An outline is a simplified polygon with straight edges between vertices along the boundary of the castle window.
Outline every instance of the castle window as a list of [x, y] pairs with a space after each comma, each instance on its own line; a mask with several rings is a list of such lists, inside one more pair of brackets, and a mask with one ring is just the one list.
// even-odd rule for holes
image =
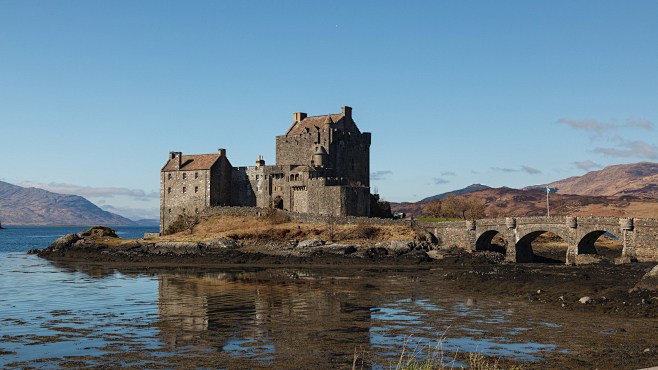
[[169, 187], [168, 190], [168, 194], [172, 193], [171, 192], [171, 187]]
[[171, 180], [172, 178], [172, 174], [170, 173], [168, 173], [168, 179]]
[[182, 189], [182, 193], [185, 193], [186, 191], [186, 187], [183, 187]]
[[199, 212], [198, 208], [195, 208], [195, 213], [199, 213]]
[[195, 172], [195, 178], [196, 180], [199, 176], [198, 172]]
[[198, 186], [195, 186], [194, 192], [197, 193], [198, 191]]
[[182, 175], [183, 179], [186, 179], [186, 174], [184, 171]]
[[171, 209], [170, 207], [168, 210], [168, 211], [170, 214], [172, 210]]

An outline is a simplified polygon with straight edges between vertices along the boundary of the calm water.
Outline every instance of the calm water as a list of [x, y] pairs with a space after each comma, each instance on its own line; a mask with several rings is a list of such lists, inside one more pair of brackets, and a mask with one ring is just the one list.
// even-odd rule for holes
[[[350, 368], [355, 351], [368, 367], [388, 368], [396, 363], [404, 343], [422, 356], [428, 347], [439, 347], [447, 354], [473, 351], [534, 361], [545, 351], [561, 350], [552, 344], [517, 341], [514, 336], [531, 326], [544, 325], [549, 328], [557, 325], [523, 318], [527, 326], [519, 325], [515, 309], [498, 302], [475, 301], [470, 297], [444, 293], [432, 278], [439, 273], [395, 270], [343, 269], [167, 269], [115, 269], [83, 263], [70, 264], [50, 262], [24, 253], [31, 248], [43, 248], [59, 236], [85, 229], [68, 227], [15, 227], [0, 231], [0, 367], [35, 367], [48, 368], [102, 366], [263, 368]], [[117, 228], [121, 237], [137, 237], [154, 228]]]

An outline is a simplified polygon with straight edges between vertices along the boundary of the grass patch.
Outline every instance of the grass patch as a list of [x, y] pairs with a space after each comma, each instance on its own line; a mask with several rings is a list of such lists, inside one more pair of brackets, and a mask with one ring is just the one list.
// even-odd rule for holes
[[442, 218], [426, 216], [421, 216], [417, 217], [418, 222], [419, 221], [428, 222], [440, 222], [459, 221], [464, 219], [456, 218]]

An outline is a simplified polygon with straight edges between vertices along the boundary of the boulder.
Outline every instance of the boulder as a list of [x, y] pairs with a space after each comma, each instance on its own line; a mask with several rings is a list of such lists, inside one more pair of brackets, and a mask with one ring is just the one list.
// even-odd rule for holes
[[325, 243], [323, 240], [319, 239], [309, 239], [300, 242], [297, 244], [297, 248], [303, 248], [316, 247], [324, 245]]
[[77, 234], [68, 234], [61, 237], [56, 240], [51, 244], [50, 243], [49, 249], [53, 250], [53, 251], [62, 249], [66, 249], [70, 247], [75, 243], [80, 240], [81, 240], [81, 237]]
[[388, 255], [388, 249], [386, 248], [376, 246], [374, 247], [368, 248], [365, 253], [368, 257], [372, 258], [376, 258], [385, 257]]
[[205, 243], [202, 248], [203, 251], [212, 252], [223, 251], [229, 249], [236, 249], [240, 247], [239, 243], [232, 239], [226, 238], [218, 238]]
[[414, 246], [414, 242], [411, 240], [394, 240], [389, 243], [378, 243], [377, 246], [379, 247], [386, 248], [389, 252], [388, 254], [396, 256], [407, 253], [411, 252]]
[[440, 252], [436, 250], [432, 250], [428, 252], [427, 253], [428, 257], [434, 260], [442, 260], [445, 258], [445, 254]]
[[643, 276], [640, 280], [635, 286], [637, 288], [642, 290], [653, 291], [658, 291], [658, 265], [656, 265]]
[[108, 227], [102, 226], [95, 226], [80, 233], [79, 232], [79, 236], [83, 238], [88, 237], [111, 237], [116, 238], [118, 237], [114, 229]]

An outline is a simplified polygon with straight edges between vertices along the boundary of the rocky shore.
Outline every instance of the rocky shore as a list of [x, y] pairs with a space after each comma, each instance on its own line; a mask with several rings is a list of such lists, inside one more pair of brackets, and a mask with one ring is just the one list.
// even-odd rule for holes
[[[301, 240], [292, 239], [285, 242], [267, 241], [262, 243], [246, 242], [239, 242], [229, 238], [222, 237], [199, 242], [195, 241], [152, 241], [148, 239], [137, 239], [125, 240], [118, 238], [112, 229], [106, 227], [98, 226], [77, 234], [68, 234], [56, 240], [48, 247], [42, 250], [32, 250], [28, 252], [44, 258], [56, 260], [83, 260], [101, 262], [142, 262], [152, 264], [164, 264], [171, 262], [177, 264], [197, 266], [201, 265], [246, 264], [266, 265], [275, 264], [306, 264], [313, 263], [346, 265], [371, 263], [397, 265], [406, 265], [429, 264], [435, 261], [448, 259], [457, 260], [464, 256], [465, 252], [455, 249], [442, 249], [428, 241], [407, 240], [381, 241], [356, 245], [331, 242], [316, 238]], [[482, 252], [477, 259], [485, 263], [494, 263], [502, 260], [502, 254]]]
[[[582, 368], [592, 364], [607, 364], [614, 368], [641, 368], [651, 364], [658, 364], [658, 347], [650, 333], [658, 330], [658, 265], [645, 263], [634, 263], [619, 265], [608, 263], [578, 266], [569, 266], [562, 264], [522, 264], [506, 263], [502, 254], [490, 251], [468, 252], [453, 248], [446, 248], [421, 240], [389, 240], [366, 241], [362, 243], [330, 242], [319, 238], [289, 239], [285, 242], [273, 240], [237, 240], [227, 237], [207, 237], [200, 241], [181, 240], [185, 237], [125, 240], [117, 237], [113, 230], [105, 227], [95, 227], [81, 233], [62, 236], [45, 249], [29, 251], [38, 256], [61, 263], [102, 265], [111, 268], [147, 268], [152, 271], [166, 271], [172, 268], [202, 269], [236, 265], [270, 267], [302, 266], [306, 268], [355, 268], [375, 271], [390, 269], [419, 276], [432, 276], [431, 281], [439, 281], [440, 289], [447, 289], [490, 300], [500, 300], [501, 305], [522, 305], [538, 311], [548, 321], [559, 322], [564, 315], [569, 315], [578, 325], [587, 326], [591, 317], [604, 318], [609, 321], [610, 331], [618, 334], [612, 337], [596, 336], [567, 356], [558, 353], [545, 355], [545, 360], [566, 367]], [[547, 362], [535, 363], [523, 363], [523, 368], [545, 368]], [[534, 330], [518, 334], [536, 341]]]

